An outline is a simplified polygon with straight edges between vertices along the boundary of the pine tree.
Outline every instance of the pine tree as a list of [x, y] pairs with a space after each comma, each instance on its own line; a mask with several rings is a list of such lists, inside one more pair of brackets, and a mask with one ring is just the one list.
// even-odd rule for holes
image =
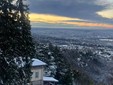
[[35, 42], [36, 48], [36, 54], [38, 55], [35, 57], [47, 63], [48, 67], [47, 65], [45, 76], [50, 76], [54, 77], [59, 80], [59, 84], [64, 85], [72, 85], [72, 75], [71, 70], [69, 65], [66, 61], [61, 51], [58, 47], [51, 44], [52, 43], [47, 44], [49, 43], [45, 44], [37, 44], [37, 42]]
[[72, 85], [72, 72], [70, 66], [67, 62], [67, 61], [63, 55], [61, 49], [60, 51], [60, 47], [59, 49], [56, 45], [53, 50], [54, 55], [53, 53], [53, 55], [55, 59], [56, 67], [57, 65], [56, 71], [55, 78], [59, 80], [59, 84], [64, 85]]
[[31, 61], [32, 57], [30, 56], [33, 56], [34, 52], [34, 48], [31, 35], [30, 28], [31, 30], [30, 21], [27, 19], [29, 19], [28, 15], [29, 13], [28, 9], [29, 11], [29, 9], [27, 5], [25, 4], [26, 2], [25, 1], [27, 0], [17, 0], [18, 12], [19, 10], [18, 14], [19, 18], [18, 19], [19, 24], [19, 28], [21, 28], [21, 35], [22, 33], [21, 39], [22, 37], [21, 44], [22, 46], [20, 48], [22, 56], [21, 54], [22, 58], [23, 56], [23, 60], [25, 63], [25, 68], [23, 69], [26, 75], [25, 76], [25, 77], [27, 81], [26, 82], [30, 80], [31, 73], [30, 72], [30, 68], [31, 70], [30, 66], [31, 62], [28, 61]]
[[0, 39], [0, 85], [22, 85], [22, 84], [26, 85], [26, 84], [30, 79], [31, 71], [30, 73], [31, 57], [33, 56], [34, 52], [34, 47], [32, 41], [32, 39], [30, 31], [30, 23], [28, 19], [28, 6], [23, 4], [23, 0], [18, 0], [16, 1], [18, 2], [14, 3], [15, 0], [0, 0], [0, 36], [1, 34]]

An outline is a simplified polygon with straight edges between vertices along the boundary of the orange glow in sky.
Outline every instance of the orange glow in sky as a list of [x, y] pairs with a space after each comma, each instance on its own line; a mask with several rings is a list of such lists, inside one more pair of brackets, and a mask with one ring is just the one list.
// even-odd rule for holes
[[83, 19], [75, 18], [60, 16], [56, 15], [44, 14], [40, 14], [32, 13], [29, 15], [30, 19], [31, 22], [40, 23], [38, 22], [43, 23], [56, 24], [54, 23], [61, 24], [72, 25], [86, 27], [100, 27], [109, 28], [113, 28], [113, 25], [105, 23], [98, 23], [94, 22], [96, 23], [88, 21]]

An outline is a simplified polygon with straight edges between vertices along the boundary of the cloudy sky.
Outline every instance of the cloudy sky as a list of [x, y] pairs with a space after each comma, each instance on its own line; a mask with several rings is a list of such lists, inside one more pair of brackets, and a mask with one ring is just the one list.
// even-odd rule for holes
[[75, 28], [79, 27], [84, 28], [113, 28], [113, 0], [29, 0], [30, 10], [30, 18], [32, 27], [53, 28]]

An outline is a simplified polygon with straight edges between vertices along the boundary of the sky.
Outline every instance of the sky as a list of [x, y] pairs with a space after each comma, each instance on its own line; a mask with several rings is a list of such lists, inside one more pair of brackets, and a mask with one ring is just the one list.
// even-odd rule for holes
[[113, 0], [28, 0], [28, 2], [30, 10], [30, 15], [29, 15], [32, 27], [39, 28], [37, 27], [48, 28], [81, 28], [99, 28], [106, 29], [113, 28]]

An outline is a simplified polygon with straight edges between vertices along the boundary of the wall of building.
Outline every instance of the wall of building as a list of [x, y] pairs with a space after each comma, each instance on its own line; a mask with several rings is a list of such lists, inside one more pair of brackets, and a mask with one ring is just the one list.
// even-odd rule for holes
[[38, 67], [32, 68], [31, 72], [32, 71], [33, 72], [31, 81], [32, 85], [43, 85], [43, 76], [44, 70], [43, 66]]

